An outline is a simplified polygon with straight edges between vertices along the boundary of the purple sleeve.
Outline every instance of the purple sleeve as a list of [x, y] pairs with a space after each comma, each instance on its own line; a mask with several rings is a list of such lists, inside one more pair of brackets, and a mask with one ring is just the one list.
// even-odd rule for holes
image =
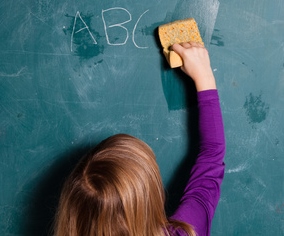
[[224, 176], [224, 170], [225, 166], [223, 162], [225, 151], [225, 140], [222, 116], [219, 102], [219, 98], [217, 90], [206, 90], [198, 93], [199, 120], [200, 148], [197, 160], [191, 171], [189, 180], [185, 188], [179, 207], [171, 218], [185, 222], [186, 222], [193, 226], [198, 236], [210, 235], [211, 224], [220, 196], [220, 186]]

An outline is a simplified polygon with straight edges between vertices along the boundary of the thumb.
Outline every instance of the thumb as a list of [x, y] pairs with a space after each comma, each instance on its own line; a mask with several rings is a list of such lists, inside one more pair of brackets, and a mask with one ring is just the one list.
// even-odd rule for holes
[[180, 44], [175, 43], [175, 45], [174, 43], [171, 47], [171, 51], [172, 50], [174, 51], [181, 56], [182, 53], [184, 49]]

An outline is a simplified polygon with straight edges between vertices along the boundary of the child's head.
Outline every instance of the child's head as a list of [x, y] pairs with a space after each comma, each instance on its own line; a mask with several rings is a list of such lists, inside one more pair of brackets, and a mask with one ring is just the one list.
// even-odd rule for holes
[[131, 136], [123, 134], [119, 134], [111, 137], [105, 140], [80, 161], [67, 180], [61, 195], [56, 224], [56, 233], [58, 236], [69, 235], [73, 236], [82, 235], [162, 235], [167, 222], [164, 210], [164, 191], [158, 166], [156, 162], [154, 153], [149, 146], [140, 140]]

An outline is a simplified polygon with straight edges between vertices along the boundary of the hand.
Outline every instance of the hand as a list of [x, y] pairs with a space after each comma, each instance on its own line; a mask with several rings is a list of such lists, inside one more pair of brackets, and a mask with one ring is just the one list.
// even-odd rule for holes
[[210, 60], [208, 52], [205, 47], [201, 44], [192, 42], [187, 42], [189, 43], [173, 44], [172, 49], [181, 56], [183, 60], [183, 65], [181, 68], [186, 74], [192, 78], [195, 84], [197, 91], [200, 91], [212, 89], [216, 89], [216, 85], [215, 80], [210, 64]]

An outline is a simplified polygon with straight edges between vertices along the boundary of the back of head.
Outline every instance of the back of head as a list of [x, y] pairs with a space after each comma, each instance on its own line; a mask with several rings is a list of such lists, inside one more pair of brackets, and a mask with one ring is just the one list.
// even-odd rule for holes
[[92, 236], [96, 235], [100, 236], [123, 235], [147, 236], [152, 235], [165, 235], [166, 222], [167, 222], [164, 210], [164, 192], [159, 170], [153, 153], [150, 147], [140, 140], [128, 135], [120, 134], [111, 137], [105, 140], [80, 161], [67, 180], [61, 195], [55, 229], [55, 235], [60, 236], [80, 236], [85, 235]]

